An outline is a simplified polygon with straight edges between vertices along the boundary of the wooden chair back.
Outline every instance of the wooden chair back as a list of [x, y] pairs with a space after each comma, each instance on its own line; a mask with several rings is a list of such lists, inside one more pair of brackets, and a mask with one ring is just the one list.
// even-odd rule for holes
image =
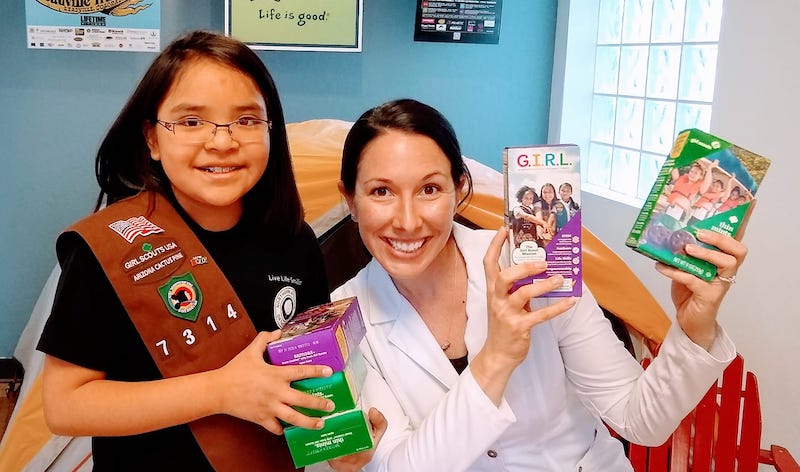
[[[773, 446], [768, 450], [760, 447], [762, 426], [760, 403], [756, 376], [751, 372], [745, 372], [742, 355], [737, 355], [733, 362], [726, 368], [720, 380], [712, 386], [694, 410], [687, 415], [670, 438], [661, 446], [651, 447], [629, 444], [629, 456], [635, 472], [709, 472], [713, 471], [736, 472], [757, 472], [759, 463], [773, 465], [779, 471], [800, 471], [800, 467], [783, 447]], [[644, 359], [643, 365], [647, 366], [649, 359]]]

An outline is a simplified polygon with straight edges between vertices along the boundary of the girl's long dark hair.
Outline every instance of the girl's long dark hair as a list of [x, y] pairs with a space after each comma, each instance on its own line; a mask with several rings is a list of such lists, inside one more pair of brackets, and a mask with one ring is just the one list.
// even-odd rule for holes
[[304, 215], [294, 176], [282, 108], [276, 86], [264, 63], [248, 46], [234, 39], [210, 32], [194, 31], [174, 41], [163, 50], [150, 66], [107, 133], [97, 152], [95, 170], [100, 189], [95, 210], [146, 190], [160, 193], [175, 202], [169, 181], [160, 163], [152, 159], [145, 137], [145, 128], [155, 123], [157, 111], [180, 71], [193, 61], [200, 58], [210, 59], [239, 70], [253, 79], [265, 99], [268, 117], [273, 124], [270, 134], [270, 148], [266, 170], [255, 186], [244, 197], [244, 218], [257, 223], [264, 231], [265, 236], [271, 239], [282, 239], [296, 235], [302, 226]]

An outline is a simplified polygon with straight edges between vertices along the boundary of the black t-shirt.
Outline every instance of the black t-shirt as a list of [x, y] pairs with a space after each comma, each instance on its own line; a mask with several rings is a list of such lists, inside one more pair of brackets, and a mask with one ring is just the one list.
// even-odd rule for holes
[[[51, 313], [38, 344], [38, 349], [50, 355], [77, 365], [104, 372], [109, 380], [134, 381], [160, 379], [161, 375], [97, 260], [86, 243], [81, 238], [74, 238], [77, 243], [64, 248], [59, 256], [62, 270]], [[305, 225], [300, 235], [289, 242], [278, 246], [264, 241], [255, 229], [242, 222], [230, 230], [219, 232], [207, 232], [184, 215], [187, 222], [231, 283], [258, 331], [278, 329], [276, 320], [284, 320], [312, 306], [329, 301], [327, 283], [321, 251], [311, 228]], [[193, 471], [212, 470], [186, 424], [149, 433], [122, 437], [93, 437], [92, 444], [94, 466], [96, 471], [151, 470], [189, 470]]]

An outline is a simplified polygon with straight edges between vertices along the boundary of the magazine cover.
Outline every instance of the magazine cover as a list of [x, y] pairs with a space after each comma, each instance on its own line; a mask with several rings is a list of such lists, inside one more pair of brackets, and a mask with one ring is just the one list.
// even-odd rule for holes
[[518, 281], [513, 288], [561, 273], [565, 282], [560, 288], [542, 295], [546, 297], [558, 297], [581, 296], [582, 290], [581, 220], [579, 146], [571, 144], [505, 147], [503, 157], [503, 171], [505, 187], [505, 217], [509, 232], [510, 259], [512, 264], [546, 260], [549, 266], [544, 273]]
[[734, 237], [744, 226], [756, 193], [770, 165], [770, 160], [715, 136], [696, 129], [687, 129], [679, 134], [629, 234], [626, 245], [647, 256], [695, 275], [704, 280], [712, 280], [716, 275], [716, 268], [713, 264], [688, 256], [683, 249], [688, 242], [716, 249], [698, 242], [694, 235], [697, 229], [706, 229]]

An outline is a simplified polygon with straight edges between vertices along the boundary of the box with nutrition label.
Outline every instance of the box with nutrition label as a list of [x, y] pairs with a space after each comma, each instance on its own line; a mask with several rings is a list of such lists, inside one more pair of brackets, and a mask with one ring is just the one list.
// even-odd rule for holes
[[685, 244], [697, 244], [716, 249], [698, 242], [695, 236], [697, 230], [708, 230], [735, 237], [745, 226], [758, 189], [770, 165], [770, 160], [711, 134], [695, 129], [688, 129], [680, 132], [626, 240], [626, 245], [651, 258], [693, 274], [704, 280], [711, 280], [717, 275], [715, 265], [687, 255], [684, 250]]

